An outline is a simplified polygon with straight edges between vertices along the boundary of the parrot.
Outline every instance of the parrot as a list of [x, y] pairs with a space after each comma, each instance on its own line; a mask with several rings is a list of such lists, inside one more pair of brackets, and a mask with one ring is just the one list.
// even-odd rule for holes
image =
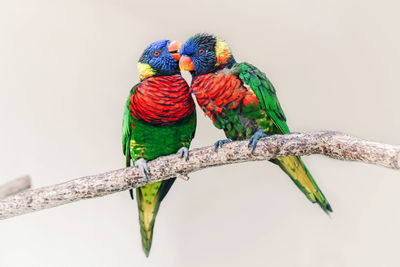
[[[189, 87], [186, 81], [181, 75], [179, 67], [179, 50], [181, 43], [174, 40], [160, 40], [150, 44], [141, 55], [137, 64], [140, 80], [131, 90], [124, 109], [122, 131], [122, 146], [126, 161], [126, 167], [131, 166], [131, 161], [138, 167], [143, 178], [147, 181], [149, 173], [147, 162], [161, 156], [177, 153], [180, 158], [188, 160], [190, 141], [194, 138], [196, 126], [196, 114], [194, 101], [189, 91]], [[147, 258], [151, 250], [154, 223], [161, 203], [176, 179], [173, 178], [141, 187], [136, 189], [136, 196], [138, 208], [142, 247]], [[134, 191], [129, 190], [132, 200]]]
[[[206, 115], [211, 119], [215, 127], [223, 130], [227, 139], [217, 141], [214, 145], [215, 150], [234, 140], [249, 140], [248, 146], [253, 153], [259, 139], [270, 135], [290, 133], [285, 116], [277, 97], [275, 88], [263, 72], [256, 67], [246, 62], [237, 63], [227, 43], [214, 35], [206, 33], [201, 33], [193, 36], [184, 42], [180, 50], [181, 57], [179, 64], [182, 71], [189, 71], [192, 76], [190, 90], [195, 96], [198, 104]], [[333, 211], [331, 206], [320, 189], [300, 157], [293, 156], [269, 160], [277, 165], [285, 172], [312, 203], [318, 203], [324, 212], [328, 214]]]

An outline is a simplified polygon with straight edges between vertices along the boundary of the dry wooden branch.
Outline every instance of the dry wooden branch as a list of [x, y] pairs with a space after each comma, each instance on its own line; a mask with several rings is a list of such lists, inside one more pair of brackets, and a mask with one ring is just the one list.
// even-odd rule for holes
[[13, 180], [1, 186], [0, 187], [0, 199], [10, 196], [30, 188], [31, 186], [31, 181], [30, 177], [26, 175], [26, 176], [21, 177]]
[[395, 169], [400, 169], [400, 146], [388, 145], [356, 138], [342, 133], [329, 131], [308, 133], [296, 133], [285, 135], [277, 135], [261, 139], [253, 154], [251, 154], [246, 141], [234, 142], [227, 144], [222, 148], [215, 152], [212, 146], [191, 150], [189, 160], [185, 161], [174, 155], [161, 157], [148, 163], [150, 170], [150, 176], [147, 184], [141, 176], [137, 168], [133, 167], [116, 170], [101, 174], [80, 178], [56, 185], [26, 191], [9, 197], [0, 201], [0, 220], [15, 216], [61, 205], [80, 200], [103, 196], [175, 177], [186, 179], [188, 173], [211, 167], [241, 162], [267, 160], [295, 155], [300, 156], [314, 154], [320, 154], [336, 159], [358, 161], [379, 165]]

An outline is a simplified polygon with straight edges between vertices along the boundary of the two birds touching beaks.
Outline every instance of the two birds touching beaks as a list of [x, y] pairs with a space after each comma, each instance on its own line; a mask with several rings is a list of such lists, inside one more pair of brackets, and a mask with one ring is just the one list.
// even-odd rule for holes
[[[196, 116], [195, 105], [191, 95], [195, 96], [198, 104], [207, 116], [210, 117], [215, 127], [224, 131], [227, 139], [217, 141], [214, 145], [216, 150], [224, 144], [233, 140], [249, 139], [249, 149], [254, 150], [259, 139], [269, 135], [290, 133], [286, 118], [278, 100], [275, 89], [264, 73], [254, 66], [246, 62], [240, 63], [236, 62], [227, 43], [211, 34], [197, 34], [187, 40], [183, 45], [177, 41], [161, 40], [152, 43], [145, 49], [138, 62], [138, 69], [141, 81], [133, 87], [126, 102], [123, 118], [123, 130], [122, 135], [123, 151], [126, 157], [126, 166], [130, 166], [132, 161], [139, 169], [145, 179], [149, 173], [146, 162], [161, 156], [177, 153], [183, 158], [189, 158], [188, 150], [196, 129]], [[160, 204], [175, 181], [175, 178], [144, 186], [136, 189], [142, 245], [144, 251], [147, 257], [151, 249], [154, 223]], [[271, 160], [287, 174], [312, 203], [317, 203], [327, 213], [332, 212], [331, 206], [307, 169], [300, 157], [288, 157]], [[190, 87], [181, 75], [181, 71], [189, 71], [193, 77]]]

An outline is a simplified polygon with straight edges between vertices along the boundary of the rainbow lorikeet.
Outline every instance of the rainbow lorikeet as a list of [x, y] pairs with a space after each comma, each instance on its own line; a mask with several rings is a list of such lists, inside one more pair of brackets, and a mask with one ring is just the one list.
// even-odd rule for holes
[[[140, 82], [133, 87], [126, 102], [123, 118], [123, 124], [122, 139], [123, 151], [126, 157], [126, 167], [130, 166], [131, 159], [140, 170], [142, 175], [146, 180], [149, 172], [146, 164], [147, 160], [152, 160], [160, 156], [178, 153], [181, 158], [189, 158], [188, 149], [195, 132], [196, 120], [195, 105], [189, 91], [189, 86], [181, 75], [178, 63], [180, 56], [178, 50], [181, 44], [177, 41], [161, 40], [149, 45], [140, 57], [138, 64], [138, 70], [140, 74]], [[136, 189], [142, 245], [144, 251], [147, 257], [150, 251], [155, 220], [160, 204], [175, 181], [175, 178], [144, 186]], [[133, 200], [132, 189], [130, 193]]]
[[[181, 57], [180, 62], [181, 70], [191, 71], [192, 77], [191, 91], [195, 95], [198, 103], [206, 115], [210, 117], [217, 128], [223, 129], [228, 139], [217, 141], [214, 145], [216, 150], [224, 144], [233, 140], [249, 139], [249, 146], [254, 150], [259, 139], [269, 135], [290, 133], [285, 116], [278, 100], [275, 89], [264, 73], [254, 66], [248, 63], [237, 63], [234, 58], [227, 44], [223, 41], [210, 34], [198, 34], [185, 41], [180, 50]], [[313, 203], [317, 202], [326, 213], [332, 212], [332, 208], [304, 164], [300, 157], [287, 157], [278, 159], [270, 160], [281, 168], [307, 197]]]

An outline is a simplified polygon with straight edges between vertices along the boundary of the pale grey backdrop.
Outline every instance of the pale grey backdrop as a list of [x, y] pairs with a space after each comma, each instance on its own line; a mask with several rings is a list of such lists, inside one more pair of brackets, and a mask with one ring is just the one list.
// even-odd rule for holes
[[[163, 38], [184, 40], [196, 32], [213, 32], [229, 42], [238, 61], [249, 61], [265, 71], [276, 87], [291, 128], [297, 132], [328, 129], [343, 131], [364, 138], [395, 144], [400, 142], [399, 82], [400, 50], [398, 1], [318, 1], [162, 1], [98, 1], [17, 0], [0, 2], [0, 183], [27, 173], [32, 176], [35, 188], [122, 167], [124, 162], [121, 150], [121, 119], [124, 103], [132, 85], [138, 81], [136, 63], [141, 52], [150, 42]], [[160, 209], [150, 259], [145, 258], [140, 246], [136, 205], [125, 192], [98, 199], [84, 201], [0, 222], [0, 266], [162, 266], [166, 267], [213, 266], [400, 266], [398, 243], [400, 236], [400, 172], [359, 163], [342, 162], [318, 156], [309, 156], [305, 161], [335, 210], [330, 219], [315, 205], [311, 205], [288, 178], [275, 166], [267, 162], [240, 164], [193, 173], [189, 182], [177, 181]], [[213, 128], [209, 120], [199, 113], [198, 131], [192, 147], [208, 145], [224, 136]]]

